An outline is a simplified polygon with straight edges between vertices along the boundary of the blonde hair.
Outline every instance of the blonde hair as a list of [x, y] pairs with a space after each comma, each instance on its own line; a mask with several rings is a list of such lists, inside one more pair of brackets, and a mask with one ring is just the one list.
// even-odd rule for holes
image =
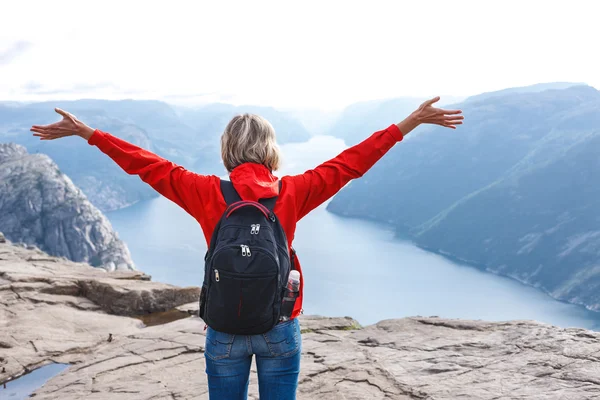
[[273, 171], [277, 170], [280, 165], [280, 151], [276, 141], [275, 131], [271, 124], [265, 119], [257, 115], [245, 113], [232, 118], [221, 137], [221, 154], [224, 165], [228, 172], [240, 165], [248, 162], [261, 164]]

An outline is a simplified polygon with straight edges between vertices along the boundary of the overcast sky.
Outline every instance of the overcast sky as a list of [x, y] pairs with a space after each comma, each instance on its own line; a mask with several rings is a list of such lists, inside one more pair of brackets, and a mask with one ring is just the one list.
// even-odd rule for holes
[[30, 100], [86, 98], [158, 98], [177, 103], [192, 103], [214, 101], [261, 104], [283, 107], [337, 108], [355, 101], [402, 96], [467, 95], [509, 87], [556, 81], [584, 82], [600, 89], [600, 53], [599, 46], [600, 0], [543, 1], [525, 0], [513, 1], [324, 1], [189, 1], [2, 1], [0, 13], [0, 100]]

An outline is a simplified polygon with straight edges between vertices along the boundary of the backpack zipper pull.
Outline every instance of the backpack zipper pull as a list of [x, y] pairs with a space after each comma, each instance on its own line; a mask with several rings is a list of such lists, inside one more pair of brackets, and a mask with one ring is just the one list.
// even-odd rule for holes
[[213, 270], [215, 271], [215, 281], [218, 282], [220, 281], [219, 271], [217, 269]]
[[246, 246], [246, 252], [248, 257], [252, 256], [251, 255], [250, 249], [249, 246], [246, 245], [245, 248]]
[[260, 224], [256, 224], [255, 229], [256, 227], [255, 234], [257, 235], [259, 234], [260, 226]]
[[250, 234], [252, 235], [257, 233], [257, 226], [256, 224], [252, 224], [251, 226], [251, 230]]
[[239, 245], [241, 246], [242, 256], [245, 257], [246, 255], [246, 246], [244, 245]]

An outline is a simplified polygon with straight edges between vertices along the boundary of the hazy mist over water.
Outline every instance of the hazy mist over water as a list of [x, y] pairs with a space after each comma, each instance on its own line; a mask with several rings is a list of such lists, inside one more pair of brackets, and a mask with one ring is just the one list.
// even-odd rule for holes
[[[323, 205], [299, 222], [294, 243], [302, 265], [305, 277], [304, 313], [334, 316], [352, 316], [365, 325], [384, 319], [419, 315], [469, 319], [499, 320], [530, 319], [557, 325], [600, 329], [600, 315], [576, 306], [556, 301], [539, 291], [511, 280], [454, 263], [440, 256], [420, 249], [409, 242], [398, 240], [388, 227], [370, 222], [343, 218], [328, 213]], [[206, 248], [202, 232], [196, 221], [177, 206], [164, 198], [158, 198], [107, 214], [122, 239], [128, 244], [137, 268], [153, 276], [152, 280], [181, 285], [201, 285], [203, 274], [203, 259]], [[342, 140], [325, 136], [317, 136], [305, 143], [283, 145], [284, 167], [277, 175], [301, 173], [336, 155], [346, 147]]]

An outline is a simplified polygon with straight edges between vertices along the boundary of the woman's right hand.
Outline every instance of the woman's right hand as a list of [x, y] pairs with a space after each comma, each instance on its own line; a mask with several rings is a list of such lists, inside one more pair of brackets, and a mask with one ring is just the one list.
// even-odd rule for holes
[[94, 132], [94, 130], [79, 120], [71, 114], [58, 108], [54, 110], [64, 118], [60, 121], [52, 124], [40, 126], [41, 125], [33, 125], [30, 130], [34, 132], [33, 136], [40, 137], [40, 140], [52, 140], [64, 137], [77, 135], [88, 141]]

